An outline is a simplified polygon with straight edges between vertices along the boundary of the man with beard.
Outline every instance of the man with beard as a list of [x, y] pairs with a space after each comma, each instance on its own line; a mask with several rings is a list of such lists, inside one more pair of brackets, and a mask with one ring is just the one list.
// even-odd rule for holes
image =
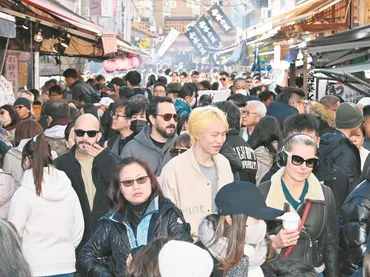
[[107, 194], [107, 190], [116, 167], [116, 160], [114, 156], [108, 148], [104, 149], [98, 143], [102, 135], [99, 129], [99, 122], [97, 118], [90, 114], [83, 114], [76, 120], [74, 132], [72, 136], [75, 142], [75, 146], [67, 153], [58, 158], [54, 162], [56, 168], [65, 172], [72, 183], [72, 186], [75, 190], [79, 198], [84, 215], [85, 227], [83, 238], [78, 249], [85, 244], [95, 230], [98, 224], [98, 220], [109, 211], [109, 199]]
[[174, 105], [170, 97], [155, 97], [151, 103], [148, 106], [146, 110], [146, 118], [149, 124], [150, 125], [144, 127], [140, 133], [124, 147], [121, 153], [121, 158], [134, 157], [146, 161], [153, 172], [158, 176], [161, 174], [161, 171], [164, 166], [171, 158], [170, 150], [174, 147], [175, 139], [174, 140], [178, 117]]

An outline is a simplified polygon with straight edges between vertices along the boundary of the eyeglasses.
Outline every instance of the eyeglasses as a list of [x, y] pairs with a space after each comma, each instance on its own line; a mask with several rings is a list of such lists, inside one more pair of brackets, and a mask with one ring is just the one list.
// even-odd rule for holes
[[253, 81], [251, 80], [247, 80], [246, 83], [253, 83]]
[[87, 131], [79, 129], [77, 129], [76, 128], [75, 133], [77, 137], [83, 137], [87, 132], [88, 137], [92, 137], [91, 138], [96, 136], [100, 131], [94, 130], [87, 130]]
[[5, 112], [4, 111], [0, 111], [0, 115], [4, 115]]
[[167, 113], [165, 114], [157, 114], [157, 116], [159, 116], [164, 117], [162, 118], [166, 121], [170, 121], [173, 118], [175, 122], [178, 122], [178, 118], [179, 119], [177, 114], [173, 114]]
[[125, 187], [130, 187], [134, 185], [134, 182], [136, 182], [136, 183], [141, 185], [146, 183], [148, 179], [148, 176], [142, 176], [135, 179], [127, 180], [120, 181], [120, 185], [121, 184]]
[[189, 149], [178, 148], [174, 148], [170, 150], [170, 154], [172, 158], [173, 158], [181, 154], [182, 154], [188, 150]]
[[154, 89], [154, 92], [159, 93], [164, 93], [167, 91], [163, 90], [158, 90]]
[[14, 107], [16, 110], [19, 110], [25, 107], [24, 105], [18, 105]]
[[112, 114], [112, 118], [115, 120], [118, 120], [119, 116], [120, 117], [126, 118], [128, 116], [117, 114]]
[[312, 168], [316, 167], [318, 163], [318, 158], [311, 158], [306, 160], [304, 159], [300, 156], [296, 155], [292, 155], [292, 154], [288, 152], [284, 152], [289, 156], [291, 156], [291, 161], [293, 165], [298, 166], [302, 165], [305, 161], [307, 167]]
[[218, 80], [222, 81], [226, 81], [226, 78], [221, 78]]
[[258, 113], [246, 111], [242, 110], [242, 115], [244, 115], [248, 116], [252, 114], [258, 115], [256, 114]]
[[306, 107], [308, 104], [309, 103], [305, 100], [303, 101], [296, 101], [301, 104], [302, 104]]

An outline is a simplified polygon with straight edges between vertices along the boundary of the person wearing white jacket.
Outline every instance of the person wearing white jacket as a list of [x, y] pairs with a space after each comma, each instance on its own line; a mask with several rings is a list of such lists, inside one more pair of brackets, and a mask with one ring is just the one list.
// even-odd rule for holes
[[8, 221], [14, 225], [22, 239], [22, 251], [31, 268], [32, 276], [46, 276], [71, 277], [75, 271], [75, 250], [82, 238], [84, 230], [84, 221], [81, 207], [76, 193], [72, 187], [71, 182], [65, 173], [53, 167], [50, 148], [44, 135], [38, 135], [25, 144], [22, 154], [22, 166], [25, 170], [20, 188], [14, 194], [11, 201], [8, 217]]

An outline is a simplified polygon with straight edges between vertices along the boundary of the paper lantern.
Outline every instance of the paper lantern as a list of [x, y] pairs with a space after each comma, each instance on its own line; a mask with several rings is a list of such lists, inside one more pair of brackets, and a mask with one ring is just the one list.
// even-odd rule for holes
[[122, 59], [117, 59], [115, 60], [117, 65], [117, 66], [116, 70], [120, 70], [119, 71], [123, 70], [123, 68], [124, 64]]
[[140, 63], [139, 59], [135, 56], [130, 58], [131, 64], [131, 68], [136, 68], [138, 67]]
[[122, 69], [123, 70], [127, 70], [131, 68], [131, 66], [130, 59], [126, 58], [122, 59], [121, 59], [123, 64]]
[[105, 60], [103, 64], [104, 65], [104, 69], [108, 72], [114, 72], [117, 68], [117, 64], [115, 60]]

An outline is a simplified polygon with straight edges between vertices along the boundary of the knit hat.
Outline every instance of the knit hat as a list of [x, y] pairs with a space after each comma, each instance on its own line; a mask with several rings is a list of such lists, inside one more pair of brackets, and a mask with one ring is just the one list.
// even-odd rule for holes
[[264, 198], [261, 192], [256, 185], [249, 182], [245, 182], [237, 181], [222, 187], [216, 195], [215, 199], [215, 203], [218, 209], [218, 213], [221, 215], [232, 215], [245, 214], [254, 218], [264, 220], [273, 220], [284, 213], [283, 211], [268, 207], [267, 206]]
[[213, 270], [214, 265], [213, 260], [210, 255], [207, 251], [191, 243], [187, 242], [172, 240], [165, 244], [159, 253], [158, 261], [159, 265], [159, 269], [161, 277], [209, 277]]
[[360, 109], [356, 104], [352, 103], [344, 102], [345, 103], [341, 103], [336, 112], [336, 127], [340, 129], [351, 129], [355, 127], [360, 125], [364, 120], [363, 115]]
[[18, 98], [17, 98], [13, 105], [14, 107], [18, 105], [22, 105], [26, 107], [29, 110], [31, 110], [31, 105], [30, 101], [26, 98], [22, 97]]

